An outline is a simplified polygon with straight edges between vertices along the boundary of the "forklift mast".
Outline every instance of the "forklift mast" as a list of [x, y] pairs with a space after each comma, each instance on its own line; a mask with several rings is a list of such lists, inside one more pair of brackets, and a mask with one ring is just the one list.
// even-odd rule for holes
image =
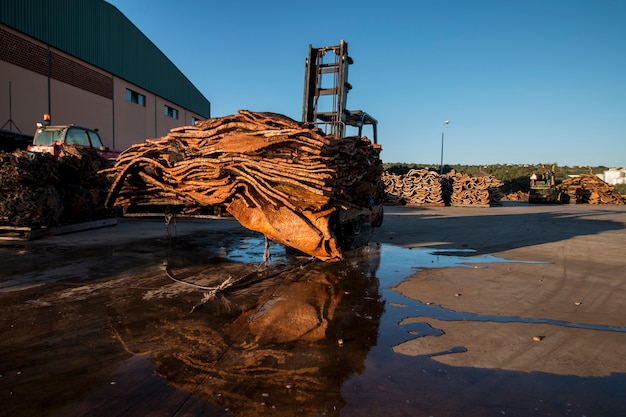
[[358, 137], [361, 138], [363, 133], [363, 126], [372, 125], [373, 136], [372, 141], [377, 145], [377, 120], [365, 112], [360, 110], [353, 111], [347, 110], [347, 96], [352, 87], [348, 82], [348, 67], [354, 62], [348, 54], [348, 44], [342, 39], [339, 45], [315, 48], [309, 44], [309, 52], [305, 64], [304, 94], [302, 119], [304, 123], [314, 124], [329, 134], [342, 138], [346, 136], [346, 126], [352, 126], [358, 128]]

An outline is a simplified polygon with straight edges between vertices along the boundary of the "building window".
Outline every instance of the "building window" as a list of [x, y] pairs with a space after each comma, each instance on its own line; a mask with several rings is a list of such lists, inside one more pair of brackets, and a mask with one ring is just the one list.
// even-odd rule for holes
[[126, 89], [126, 99], [131, 102], [137, 104], [141, 106], [145, 106], [145, 96], [139, 93], [129, 89]]
[[193, 117], [191, 118], [192, 126], [194, 126], [199, 122], [203, 120], [195, 117]]
[[176, 119], [178, 119], [178, 110], [167, 105], [164, 105], [164, 114], [169, 117]]

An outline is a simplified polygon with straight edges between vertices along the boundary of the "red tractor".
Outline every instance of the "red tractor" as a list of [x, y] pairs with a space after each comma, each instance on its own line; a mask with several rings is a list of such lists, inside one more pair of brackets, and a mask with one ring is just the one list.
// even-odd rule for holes
[[112, 150], [104, 146], [97, 130], [82, 127], [74, 125], [49, 126], [50, 116], [46, 114], [44, 117], [44, 123], [39, 123], [32, 142], [27, 149], [32, 152], [49, 153], [53, 155], [58, 156], [66, 144], [73, 144], [91, 149], [95, 149], [100, 156], [110, 160], [114, 160], [118, 158], [120, 151]]

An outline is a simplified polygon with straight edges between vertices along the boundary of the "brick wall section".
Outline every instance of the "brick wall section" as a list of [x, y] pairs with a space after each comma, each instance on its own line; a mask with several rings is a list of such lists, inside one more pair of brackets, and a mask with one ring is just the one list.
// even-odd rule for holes
[[[102, 74], [64, 56], [51, 52], [50, 57], [51, 78], [104, 97], [109, 99], [113, 99], [113, 84], [112, 77]], [[0, 59], [15, 65], [45, 76], [48, 76], [48, 54], [46, 48], [31, 42], [21, 37], [0, 28]]]
[[113, 99], [113, 89], [112, 78], [84, 66], [77, 62], [58, 54], [52, 53], [50, 58], [51, 62], [51, 77], [55, 79], [109, 99]]
[[6, 31], [0, 28], [0, 59], [11, 64], [30, 70], [42, 75], [47, 76], [48, 69], [47, 60], [47, 50], [43, 47], [32, 43], [12, 33]]

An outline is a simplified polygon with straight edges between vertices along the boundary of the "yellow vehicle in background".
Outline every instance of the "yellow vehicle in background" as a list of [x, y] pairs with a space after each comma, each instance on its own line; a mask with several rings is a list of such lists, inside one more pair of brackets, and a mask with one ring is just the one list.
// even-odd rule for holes
[[542, 163], [540, 175], [534, 172], [533, 173], [530, 178], [530, 182], [529, 203], [534, 204], [547, 203], [558, 204], [562, 203], [562, 194], [560, 189], [556, 184], [555, 175], [556, 167], [553, 163], [549, 171], [545, 169], [545, 165]]

